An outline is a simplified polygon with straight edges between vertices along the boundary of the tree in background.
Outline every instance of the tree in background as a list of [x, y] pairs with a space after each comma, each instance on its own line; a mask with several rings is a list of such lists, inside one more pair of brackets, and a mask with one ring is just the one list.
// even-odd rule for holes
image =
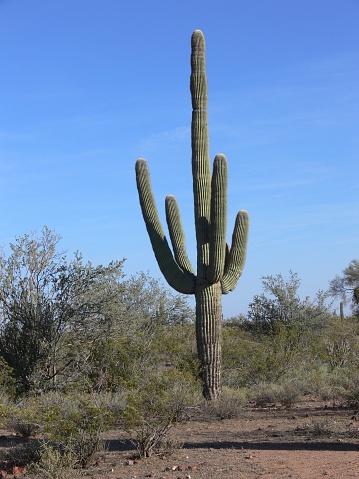
[[27, 393], [31, 390], [61, 389], [77, 384], [89, 389], [117, 389], [120, 379], [133, 379], [146, 364], [150, 365], [158, 348], [158, 336], [164, 334], [164, 329], [194, 324], [194, 311], [182, 296], [172, 294], [159, 282], [143, 272], [126, 279], [123, 270], [124, 261], [112, 261], [106, 266], [85, 262], [78, 251], [70, 261], [58, 247], [60, 236], [44, 226], [39, 236], [34, 233], [24, 235], [11, 244], [9, 255], [4, 248], [0, 254], [0, 355], [16, 380], [18, 394]]
[[301, 301], [298, 291], [300, 285], [300, 281], [296, 273], [290, 271], [288, 280], [284, 279], [281, 274], [274, 276], [268, 276], [262, 277], [262, 281], [264, 293], [255, 296], [249, 307], [246, 327], [257, 331], [263, 334], [275, 334], [278, 325], [290, 328], [294, 326], [299, 330], [309, 329], [313, 331], [318, 331], [324, 326], [329, 316], [328, 306], [326, 305], [327, 293], [320, 291], [318, 292], [314, 301], [307, 297]]
[[127, 333], [133, 328], [137, 329], [142, 328], [148, 329], [159, 324], [166, 326], [183, 325], [194, 322], [195, 318], [194, 310], [189, 305], [186, 297], [173, 293], [164, 287], [160, 281], [143, 272], [141, 272], [128, 278], [123, 282], [124, 290], [122, 301], [126, 309], [127, 319], [125, 328]]
[[[44, 226], [39, 237], [34, 233], [17, 238], [10, 246], [11, 253], [7, 256], [3, 249], [0, 256], [0, 354], [11, 368], [18, 385], [18, 393], [25, 393], [29, 391], [33, 383], [34, 372], [40, 372], [42, 379], [55, 381], [57, 375], [76, 359], [80, 339], [86, 337], [85, 332], [91, 331], [91, 322], [106, 321], [110, 305], [118, 292], [118, 287], [123, 276], [122, 269], [123, 261], [112, 262], [106, 267], [100, 266], [94, 267], [89, 263], [84, 264], [81, 255], [77, 253], [72, 261], [68, 262], [64, 253], [56, 250], [60, 237]], [[63, 338], [68, 342], [73, 335], [82, 332], [76, 336], [76, 345], [69, 345], [64, 355]]]
[[347, 268], [343, 269], [342, 276], [337, 275], [334, 279], [330, 281], [330, 285], [329, 292], [333, 297], [340, 298], [344, 305], [349, 303], [347, 302], [351, 302], [352, 310], [355, 316], [359, 317], [359, 260], [353, 259], [349, 264]]

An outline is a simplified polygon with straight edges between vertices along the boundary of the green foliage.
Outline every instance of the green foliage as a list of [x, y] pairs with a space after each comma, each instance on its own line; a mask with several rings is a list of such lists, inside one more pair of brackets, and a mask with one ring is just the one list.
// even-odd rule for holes
[[8, 398], [14, 398], [16, 394], [16, 380], [14, 377], [12, 368], [8, 365], [6, 361], [0, 356], [0, 401], [1, 399], [1, 394], [5, 394]]
[[76, 397], [69, 396], [60, 404], [47, 411], [44, 416], [45, 430], [51, 434], [52, 440], [56, 442], [64, 452], [76, 458], [76, 464], [82, 467], [86, 467], [89, 462], [102, 447], [101, 433], [108, 428], [113, 423], [113, 418], [109, 411], [103, 410], [97, 400], [96, 396], [82, 396]]
[[284, 326], [289, 329], [295, 327], [301, 332], [309, 329], [314, 334], [318, 334], [330, 317], [328, 304], [326, 306], [326, 301], [328, 294], [321, 291], [318, 292], [314, 301], [310, 301], [309, 297], [305, 297], [304, 301], [300, 299], [298, 292], [300, 284], [297, 274], [290, 271], [288, 280], [285, 280], [281, 274], [263, 277], [262, 281], [264, 293], [255, 296], [252, 302], [249, 306], [248, 320], [244, 325], [250, 330], [261, 334], [276, 335], [276, 328], [280, 325]]
[[223, 356], [224, 377], [224, 384], [230, 387], [238, 388], [252, 385], [262, 381], [275, 381], [280, 380], [293, 374], [293, 369], [297, 368], [298, 362], [302, 361], [307, 362], [306, 356], [308, 351], [305, 337], [301, 336], [296, 327], [288, 328], [282, 325], [278, 324], [276, 328], [275, 334], [271, 336], [254, 334], [249, 333], [241, 329], [225, 326], [224, 331]]
[[162, 372], [148, 377], [133, 391], [128, 395], [126, 407], [123, 412], [123, 426], [131, 435], [140, 457], [148, 457], [161, 448], [168, 433], [175, 424], [185, 420], [188, 406], [193, 406], [199, 399], [199, 386], [191, 375], [187, 373], [172, 370]]
[[162, 284], [157, 280], [142, 272], [127, 279], [123, 283], [123, 294], [121, 300], [125, 307], [126, 316], [121, 333], [126, 334], [136, 333], [142, 329], [151, 330], [159, 325], [166, 326], [185, 325], [189, 323], [193, 323], [195, 319], [195, 312], [188, 304], [187, 300], [184, 296], [172, 293], [164, 288]]
[[134, 387], [150, 367], [149, 361], [158, 353], [153, 350], [152, 340], [150, 343], [147, 336], [137, 332], [137, 335], [132, 337], [122, 336], [117, 339], [106, 338], [100, 339], [94, 344], [87, 359], [87, 363], [83, 368], [83, 378], [84, 386], [93, 391], [116, 391], [122, 388]]
[[30, 477], [33, 477], [37, 479], [69, 479], [72, 475], [73, 469], [76, 467], [77, 459], [70, 451], [60, 451], [57, 447], [46, 442], [43, 442], [38, 451], [39, 456], [36, 461], [29, 464], [29, 468]]
[[8, 256], [3, 250], [0, 256], [0, 355], [11, 369], [17, 384], [17, 394], [28, 393], [37, 383], [37, 387], [44, 387], [44, 381], [54, 384], [59, 373], [67, 368], [77, 358], [73, 348], [67, 348], [62, 344], [63, 339], [69, 340], [74, 334], [81, 331], [81, 335], [76, 336], [77, 340], [89, 341], [89, 334], [83, 335], [83, 331], [91, 332], [91, 323], [98, 320], [105, 321], [109, 310], [108, 305], [115, 301], [119, 280], [122, 276], [122, 262], [113, 262], [107, 267], [99, 266], [94, 268], [90, 263], [84, 264], [81, 255], [77, 253], [72, 261], [68, 262], [64, 254], [56, 250], [60, 237], [45, 226], [38, 238], [34, 233], [17, 238], [15, 243], [9, 245], [11, 252]]
[[329, 290], [331, 295], [336, 298], [340, 298], [344, 304], [347, 304], [350, 300], [352, 309], [354, 316], [359, 317], [359, 260], [353, 259], [349, 264], [343, 271], [341, 276], [337, 275], [334, 279], [330, 281], [330, 286]]
[[[67, 395], [55, 393], [25, 399], [12, 410], [12, 423], [22, 424], [24, 431], [31, 430], [31, 425], [36, 424], [37, 430], [41, 428], [51, 439], [51, 448], [59, 451], [65, 457], [71, 457], [76, 467], [85, 467], [102, 447], [101, 434], [113, 424], [114, 416], [111, 408], [103, 406], [102, 397], [95, 394], [79, 394]], [[38, 420], [34, 424], [34, 419]]]

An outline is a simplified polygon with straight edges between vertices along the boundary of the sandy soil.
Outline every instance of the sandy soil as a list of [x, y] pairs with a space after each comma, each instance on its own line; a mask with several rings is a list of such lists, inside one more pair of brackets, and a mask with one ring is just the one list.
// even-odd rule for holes
[[106, 436], [107, 448], [105, 454], [89, 468], [68, 477], [72, 479], [87, 477], [94, 479], [217, 479], [221, 478], [236, 479], [282, 479], [286, 478], [299, 479], [347, 479], [359, 476], [359, 422], [353, 416], [353, 409], [332, 407], [312, 401], [291, 409], [273, 408], [262, 409], [253, 407], [244, 409], [240, 418], [214, 421], [190, 421], [173, 429], [171, 438], [184, 445], [169, 455], [156, 455], [144, 460], [135, 460], [135, 451], [130, 442], [120, 442], [121, 433], [115, 430]]
[[220, 478], [237, 479], [280, 479], [284, 478], [303, 479], [348, 479], [352, 477], [359, 477], [359, 422], [354, 419], [352, 409], [331, 407], [313, 402], [289, 410], [272, 408], [265, 409], [251, 408], [244, 410], [242, 418], [212, 422], [192, 421], [177, 427], [173, 432], [175, 439], [183, 443], [183, 448], [177, 450], [169, 456], [156, 456], [140, 461], [133, 461], [133, 450], [126, 449], [127, 446], [112, 438], [108, 444], [110, 449], [105, 457], [105, 463], [86, 472], [92, 479], [140, 479], [144, 478], [165, 479], [215, 479]]

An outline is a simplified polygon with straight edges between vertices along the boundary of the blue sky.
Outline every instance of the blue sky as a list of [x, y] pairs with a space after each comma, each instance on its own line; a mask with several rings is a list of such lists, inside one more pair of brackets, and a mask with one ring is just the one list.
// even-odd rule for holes
[[125, 272], [148, 271], [153, 277], [160, 277], [140, 212], [133, 167], [138, 156], [149, 161], [153, 188], [164, 224], [164, 196], [174, 194], [179, 201], [190, 257], [195, 261], [190, 139], [191, 104], [189, 88], [191, 32], [200, 28], [206, 36], [211, 158], [222, 151], [229, 161], [228, 235], [230, 239], [237, 210], [246, 208], [252, 217], [246, 267], [235, 292], [223, 298], [224, 317], [246, 312], [254, 295], [261, 292], [261, 276], [295, 271], [302, 281], [301, 294], [313, 296], [358, 255], [359, 227], [359, 0], [220, 0], [174, 0], [0, 0], [0, 166], [1, 242], [7, 244], [22, 235], [46, 225], [63, 236], [62, 246], [71, 253], [77, 249], [95, 264], [127, 257]]

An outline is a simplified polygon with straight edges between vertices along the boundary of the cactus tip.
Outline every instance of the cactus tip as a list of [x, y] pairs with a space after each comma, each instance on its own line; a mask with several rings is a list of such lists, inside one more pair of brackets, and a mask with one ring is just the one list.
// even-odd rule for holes
[[201, 30], [197, 29], [193, 31], [191, 41], [193, 47], [196, 45], [204, 45], [205, 41], [203, 32]]

